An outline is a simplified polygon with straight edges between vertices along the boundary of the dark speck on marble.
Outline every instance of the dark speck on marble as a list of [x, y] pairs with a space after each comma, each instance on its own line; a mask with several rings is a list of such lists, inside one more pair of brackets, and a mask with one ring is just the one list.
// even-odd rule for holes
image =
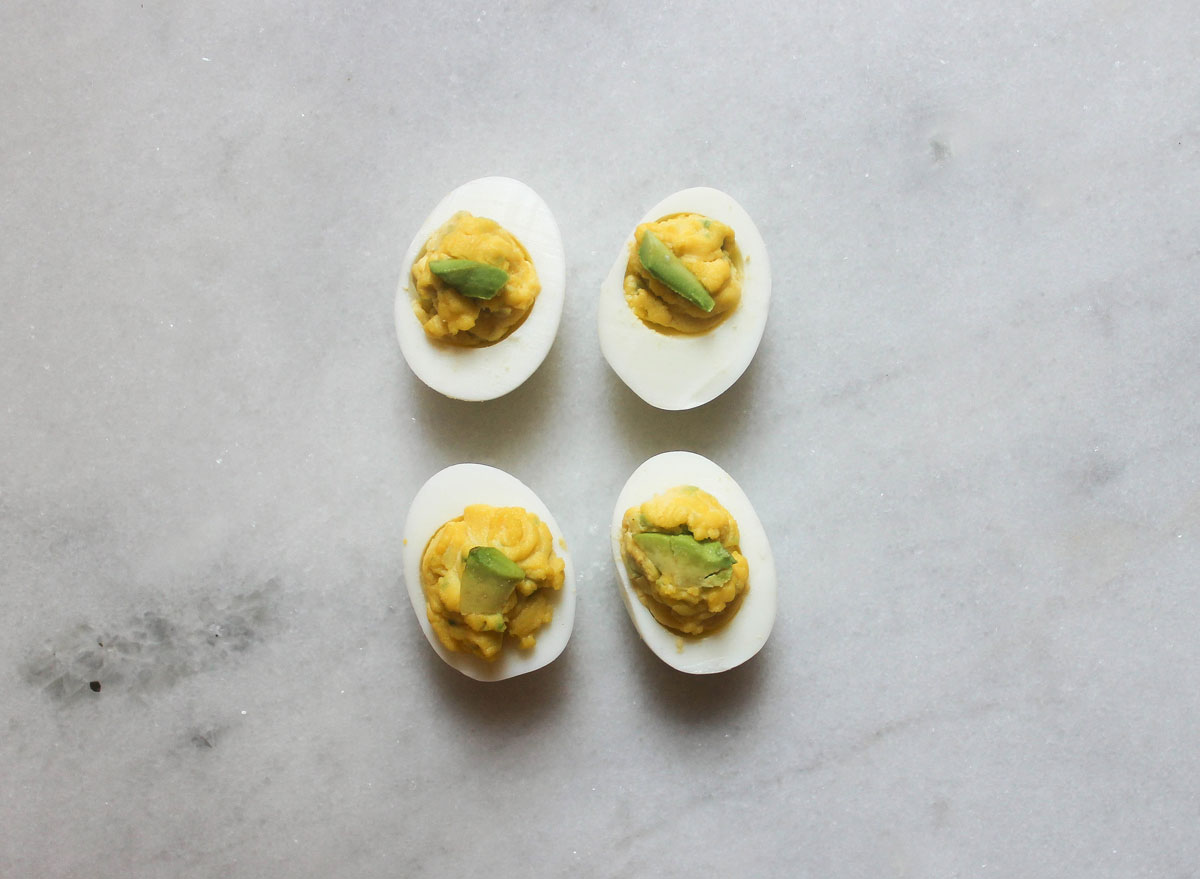
[[206, 728], [204, 729], [197, 729], [192, 732], [190, 736], [190, 742], [192, 746], [198, 750], [211, 750], [215, 748], [219, 732], [216, 728]]
[[1119, 478], [1125, 470], [1126, 466], [1124, 462], [1112, 460], [1100, 454], [1093, 454], [1081, 469], [1076, 469], [1073, 475], [1077, 482], [1077, 490], [1082, 494], [1088, 495], [1094, 494]]

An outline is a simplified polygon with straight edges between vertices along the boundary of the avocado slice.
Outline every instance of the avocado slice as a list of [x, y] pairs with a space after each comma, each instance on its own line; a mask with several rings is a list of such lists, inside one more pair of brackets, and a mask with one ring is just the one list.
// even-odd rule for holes
[[459, 612], [463, 614], [496, 614], [501, 612], [519, 581], [525, 578], [523, 569], [509, 559], [499, 549], [485, 546], [475, 546], [468, 552], [460, 587]]
[[440, 278], [463, 295], [473, 299], [488, 300], [495, 297], [508, 280], [509, 275], [504, 269], [484, 263], [465, 259], [444, 259], [429, 261], [429, 267], [433, 274]]
[[733, 556], [716, 540], [697, 541], [691, 534], [665, 534], [653, 532], [644, 532], [633, 535], [633, 540], [660, 571], [681, 586], [696, 584], [706, 587], [720, 586], [726, 583], [732, 575]]
[[714, 307], [714, 300], [700, 281], [668, 247], [648, 229], [643, 235], [638, 251], [638, 257], [647, 272], [654, 278], [688, 301], [707, 312], [711, 312]]

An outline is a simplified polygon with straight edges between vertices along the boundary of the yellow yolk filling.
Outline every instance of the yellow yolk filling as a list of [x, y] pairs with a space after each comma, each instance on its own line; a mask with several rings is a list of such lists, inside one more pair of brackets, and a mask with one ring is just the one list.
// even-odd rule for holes
[[[421, 562], [421, 579], [429, 622], [442, 645], [452, 651], [470, 653], [487, 660], [494, 660], [501, 654], [506, 636], [515, 640], [522, 650], [534, 646], [538, 629], [553, 618], [552, 593], [562, 588], [564, 580], [564, 561], [555, 554], [550, 530], [536, 515], [517, 507], [498, 508], [485, 505], [470, 505], [462, 516], [446, 523], [435, 533], [424, 550]], [[519, 581], [500, 614], [459, 613], [460, 589], [468, 551], [477, 546], [493, 546], [523, 569], [526, 578]]]
[[[632, 585], [641, 602], [663, 626], [686, 635], [701, 635], [714, 631], [729, 622], [737, 612], [749, 588], [747, 561], [740, 551], [738, 525], [729, 512], [711, 495], [693, 486], [679, 486], [626, 511], [623, 519], [620, 545]], [[698, 541], [718, 540], [733, 558], [732, 575], [723, 583], [711, 587], [699, 582], [678, 582], [669, 574], [660, 570], [633, 538], [642, 531], [672, 534], [688, 533]]]
[[[638, 318], [656, 330], [692, 334], [706, 333], [723, 321], [739, 304], [742, 292], [743, 264], [731, 227], [697, 214], [683, 213], [671, 215], [637, 227], [624, 281], [624, 292], [627, 303]], [[707, 312], [685, 299], [651, 276], [639, 260], [638, 251], [647, 229], [662, 241], [701, 283], [715, 301], [712, 311]]]
[[[509, 334], [526, 318], [541, 290], [541, 285], [529, 254], [515, 237], [493, 220], [462, 211], [455, 214], [431, 236], [412, 268], [411, 274], [416, 296], [413, 305], [415, 315], [431, 338], [465, 347], [479, 347], [499, 341]], [[509, 279], [494, 298], [486, 300], [473, 299], [463, 295], [434, 274], [429, 267], [430, 262], [445, 259], [466, 259], [499, 267], [509, 273]]]

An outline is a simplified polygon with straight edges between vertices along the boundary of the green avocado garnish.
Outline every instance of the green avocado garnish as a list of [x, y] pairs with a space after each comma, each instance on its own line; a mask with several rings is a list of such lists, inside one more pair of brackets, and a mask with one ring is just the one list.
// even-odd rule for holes
[[633, 534], [633, 540], [661, 572], [669, 577], [678, 585], [685, 586], [693, 584], [708, 587], [724, 585], [732, 576], [733, 556], [716, 540], [697, 541], [691, 534], [665, 534], [654, 532], [645, 532]]
[[476, 546], [471, 549], [467, 555], [460, 587], [459, 612], [465, 614], [500, 614], [518, 582], [525, 577], [523, 569], [509, 559], [499, 549], [485, 546]]
[[711, 312], [714, 307], [714, 300], [700, 281], [672, 251], [648, 229], [643, 234], [638, 250], [638, 256], [643, 266], [650, 275], [686, 300], [707, 312]]
[[494, 298], [508, 281], [509, 275], [504, 269], [484, 263], [465, 259], [442, 259], [428, 262], [431, 272], [463, 295], [473, 299], [486, 300]]

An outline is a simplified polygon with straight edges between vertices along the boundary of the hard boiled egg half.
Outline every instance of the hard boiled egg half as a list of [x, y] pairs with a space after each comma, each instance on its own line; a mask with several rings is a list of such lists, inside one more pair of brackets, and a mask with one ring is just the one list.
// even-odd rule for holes
[[[486, 177], [467, 182], [447, 195], [421, 225], [403, 258], [395, 303], [395, 323], [400, 349], [410, 368], [426, 385], [448, 397], [470, 401], [492, 400], [514, 390], [530, 377], [547, 356], [557, 332], [564, 306], [565, 260], [561, 235], [550, 209], [536, 192], [520, 181], [504, 177]], [[466, 347], [429, 337], [414, 311], [415, 291], [411, 271], [432, 235], [459, 211], [494, 221], [514, 236], [528, 254], [542, 288], [524, 321], [500, 341], [481, 347]]]
[[636, 241], [633, 234], [623, 245], [601, 287], [598, 311], [600, 345], [606, 360], [628, 387], [650, 405], [666, 410], [686, 410], [707, 403], [727, 390], [744, 372], [755, 355], [766, 326], [771, 290], [771, 274], [765, 243], [746, 211], [730, 195], [712, 188], [700, 187], [678, 191], [651, 208], [638, 224], [654, 222], [678, 214], [696, 214], [722, 223], [732, 229], [738, 253], [734, 257], [734, 265], [742, 271], [742, 296], [737, 308], [716, 327], [697, 335], [661, 331], [643, 322], [627, 303], [624, 288], [626, 269]]
[[[504, 471], [478, 463], [465, 463], [449, 467], [432, 476], [416, 494], [409, 510], [403, 533], [402, 564], [408, 595], [422, 631], [435, 652], [448, 664], [469, 677], [482, 681], [503, 680], [536, 670], [550, 663], [561, 654], [573, 630], [576, 600], [575, 576], [571, 556], [559, 525], [539, 497], [521, 481]], [[535, 645], [523, 650], [508, 637], [498, 658], [489, 661], [468, 653], [448, 650], [438, 639], [429, 620], [421, 577], [422, 556], [431, 539], [445, 523], [462, 516], [467, 506], [483, 503], [492, 507], [519, 507], [538, 517], [549, 528], [555, 553], [564, 561], [563, 586], [551, 595], [552, 619], [537, 630]]]
[[[681, 672], [696, 674], [718, 673], [733, 668], [752, 658], [764, 645], [776, 620], [777, 586], [774, 560], [763, 525], [747, 496], [728, 473], [706, 457], [687, 451], [671, 451], [654, 456], [637, 468], [621, 490], [614, 510], [611, 527], [611, 547], [624, 604], [639, 636], [662, 661]], [[638, 596], [620, 546], [625, 512], [670, 490], [682, 486], [694, 486], [713, 496], [735, 519], [740, 536], [740, 550], [749, 567], [749, 587], [735, 616], [717, 630], [698, 636], [683, 636], [659, 623]]]

